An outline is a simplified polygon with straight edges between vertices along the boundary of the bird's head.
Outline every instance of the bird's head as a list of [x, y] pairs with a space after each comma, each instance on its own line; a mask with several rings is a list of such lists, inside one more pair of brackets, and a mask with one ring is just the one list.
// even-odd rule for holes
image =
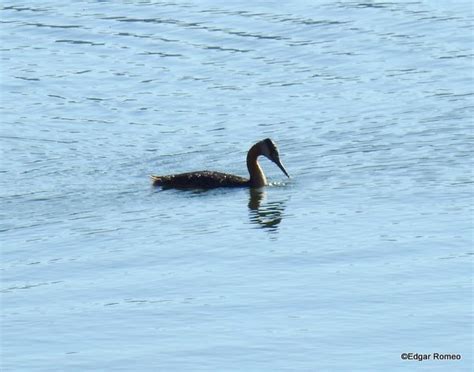
[[266, 157], [277, 165], [288, 178], [291, 178], [282, 163], [280, 159], [280, 157], [278, 149], [276, 145], [270, 138], [267, 138], [261, 141], [260, 140], [260, 144], [261, 154]]

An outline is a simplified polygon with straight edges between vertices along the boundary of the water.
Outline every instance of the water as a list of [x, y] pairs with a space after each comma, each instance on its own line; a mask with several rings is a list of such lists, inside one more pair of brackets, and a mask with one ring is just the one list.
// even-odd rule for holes
[[[231, 371], [369, 371], [392, 370], [469, 371], [472, 363], [472, 221], [473, 7], [469, 1], [383, 2], [232, 1], [122, 2], [92, 1], [54, 2], [5, 1], [2, 10], [1, 166], [2, 312], [2, 371]], [[152, 189], [147, 175], [210, 169], [246, 175], [245, 156], [250, 144], [269, 136], [279, 144], [282, 159], [292, 177], [289, 181], [269, 160], [260, 162], [273, 185], [258, 193], [247, 190], [180, 191]], [[461, 361], [403, 361], [401, 353], [460, 353]]]

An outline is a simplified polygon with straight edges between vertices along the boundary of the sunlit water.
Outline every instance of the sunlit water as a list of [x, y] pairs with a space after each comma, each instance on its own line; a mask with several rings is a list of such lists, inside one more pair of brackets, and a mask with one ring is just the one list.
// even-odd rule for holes
[[[64, 2], [56, 1], [5, 1], [1, 13], [1, 145], [2, 371], [229, 371], [372, 371], [391, 370], [470, 371], [472, 360], [472, 220], [473, 10], [470, 1], [440, 2], [188, 1]], [[292, 177], [288, 181], [274, 164], [261, 160], [268, 177], [275, 184], [262, 190], [163, 191], [151, 188], [148, 175], [208, 169], [246, 175], [245, 153], [253, 142], [271, 136], [280, 146], [281, 157]], [[400, 353], [461, 353], [461, 361], [402, 361]]]

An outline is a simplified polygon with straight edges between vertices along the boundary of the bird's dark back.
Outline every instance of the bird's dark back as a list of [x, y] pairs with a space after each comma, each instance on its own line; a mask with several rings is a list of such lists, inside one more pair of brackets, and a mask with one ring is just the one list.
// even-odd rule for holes
[[154, 186], [161, 186], [167, 188], [200, 188], [204, 189], [222, 187], [244, 187], [249, 186], [249, 180], [239, 176], [225, 173], [210, 171], [199, 171], [195, 172], [192, 172], [166, 176], [154, 176]]

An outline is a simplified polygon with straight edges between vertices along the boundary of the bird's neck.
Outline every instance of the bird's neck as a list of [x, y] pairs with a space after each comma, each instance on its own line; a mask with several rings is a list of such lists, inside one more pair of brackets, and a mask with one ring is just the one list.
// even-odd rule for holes
[[262, 154], [261, 153], [255, 144], [249, 151], [247, 155], [247, 166], [250, 176], [250, 187], [262, 187], [267, 185], [267, 181], [262, 169], [259, 164], [257, 160], [258, 156]]

